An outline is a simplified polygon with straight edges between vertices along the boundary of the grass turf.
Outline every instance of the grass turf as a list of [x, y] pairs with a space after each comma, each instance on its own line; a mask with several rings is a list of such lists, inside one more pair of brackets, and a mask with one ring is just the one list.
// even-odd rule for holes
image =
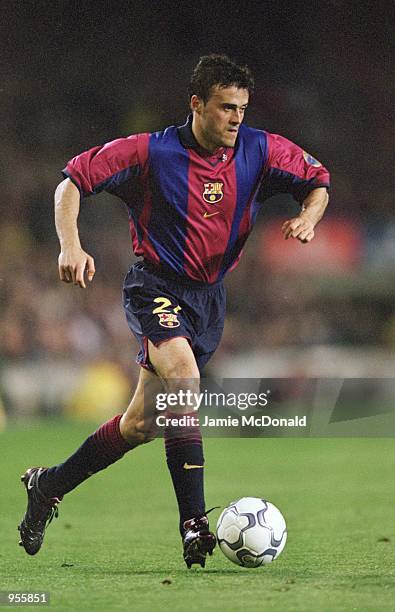
[[[28, 557], [18, 545], [16, 526], [24, 511], [26, 497], [18, 477], [29, 465], [52, 464], [66, 457], [91, 431], [93, 427], [60, 422], [45, 422], [22, 428], [13, 427], [0, 435], [1, 456], [0, 513], [2, 541], [0, 551], [0, 590], [50, 591], [51, 607], [57, 610], [161, 610], [170, 607], [172, 611], [201, 610], [247, 611], [260, 609], [286, 611], [395, 610], [395, 559], [394, 486], [395, 458], [394, 441], [390, 439], [206, 439], [206, 498], [208, 506], [221, 505], [244, 495], [264, 496], [278, 505], [286, 517], [289, 533], [285, 552], [271, 565], [255, 569], [245, 569], [231, 564], [217, 548], [206, 569], [187, 570], [181, 556], [176, 506], [160, 440], [138, 449], [110, 468], [92, 478], [64, 499], [60, 507], [60, 516], [49, 528], [42, 551], [35, 557]], [[220, 513], [213, 512], [212, 524]]]

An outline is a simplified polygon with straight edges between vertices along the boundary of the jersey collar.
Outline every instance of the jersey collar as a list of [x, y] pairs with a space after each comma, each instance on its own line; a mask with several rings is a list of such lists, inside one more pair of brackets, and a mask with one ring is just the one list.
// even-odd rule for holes
[[186, 122], [184, 125], [177, 127], [180, 141], [182, 145], [186, 148], [191, 148], [197, 150], [201, 150], [200, 146], [192, 132], [192, 125], [193, 115], [189, 114]]
[[193, 115], [189, 114], [187, 118], [187, 122], [183, 125], [177, 128], [180, 141], [184, 148], [192, 149], [198, 153], [203, 158], [208, 160], [211, 165], [215, 165], [219, 161], [223, 161], [223, 157], [228, 151], [228, 149], [224, 147], [219, 148], [213, 155], [200, 146], [195, 137], [192, 130], [192, 125]]

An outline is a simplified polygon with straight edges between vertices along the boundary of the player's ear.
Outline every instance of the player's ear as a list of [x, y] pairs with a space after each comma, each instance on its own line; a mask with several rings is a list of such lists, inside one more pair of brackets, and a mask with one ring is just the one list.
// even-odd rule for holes
[[191, 110], [200, 114], [201, 111], [203, 106], [203, 102], [201, 98], [194, 94], [191, 97], [190, 104]]

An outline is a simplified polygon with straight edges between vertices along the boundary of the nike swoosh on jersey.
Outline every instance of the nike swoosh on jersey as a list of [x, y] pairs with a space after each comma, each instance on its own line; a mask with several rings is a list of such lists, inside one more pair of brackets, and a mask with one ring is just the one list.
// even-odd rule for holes
[[205, 466], [201, 465], [192, 465], [185, 462], [183, 466], [184, 469], [188, 470], [193, 469], [202, 468]]
[[220, 211], [212, 212], [214, 213], [207, 213], [207, 210], [203, 215], [204, 218], [208, 218], [217, 214], [219, 214]]

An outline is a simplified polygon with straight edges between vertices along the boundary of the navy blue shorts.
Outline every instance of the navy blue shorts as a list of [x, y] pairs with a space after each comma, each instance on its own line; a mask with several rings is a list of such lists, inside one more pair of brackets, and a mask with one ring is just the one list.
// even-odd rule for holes
[[148, 354], [148, 338], [156, 347], [162, 342], [175, 337], [184, 337], [189, 339], [200, 373], [218, 346], [223, 332], [226, 304], [226, 292], [222, 282], [209, 285], [174, 276], [141, 260], [133, 265], [125, 279], [123, 294], [123, 302], [129, 327], [141, 346], [136, 360], [140, 365], [153, 371]]

